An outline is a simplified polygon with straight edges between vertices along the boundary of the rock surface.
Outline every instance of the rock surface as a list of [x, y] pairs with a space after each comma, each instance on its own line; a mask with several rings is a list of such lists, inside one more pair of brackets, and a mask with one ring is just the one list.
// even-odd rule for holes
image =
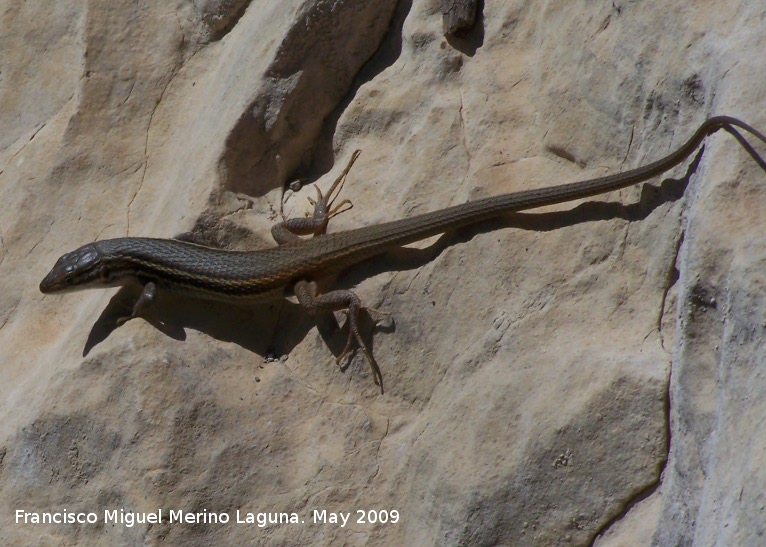
[[[323, 0], [58, 3], [0, 1], [0, 218], [0, 342], [4, 380], [0, 388], [0, 538], [4, 544], [148, 543], [235, 544], [243, 542], [480, 545], [758, 545], [764, 531], [766, 380], [763, 336], [766, 325], [766, 175], [724, 131], [706, 141], [705, 154], [650, 184], [477, 226], [412, 256], [388, 255], [351, 269], [335, 285], [355, 287], [363, 302], [394, 317], [372, 332], [387, 391], [381, 397], [360, 354], [343, 373], [333, 365], [344, 335], [320, 332], [290, 300], [245, 308], [164, 295], [153, 317], [110, 329], [105, 318], [114, 290], [42, 297], [36, 286], [59, 255], [91, 240], [123, 236], [171, 237], [184, 231], [214, 245], [247, 250], [271, 245], [268, 228], [283, 216], [301, 216], [314, 190], [282, 190], [295, 180], [327, 187], [356, 148], [363, 150], [343, 191], [355, 207], [331, 221], [334, 231], [430, 211], [476, 198], [600, 176], [644, 164], [675, 150], [709, 115], [729, 113], [764, 131], [766, 9], [755, 2], [712, 1], [673, 7], [664, 2], [479, 2], [478, 28], [458, 41], [443, 38], [440, 1]], [[96, 512], [99, 522], [89, 525], [16, 523], [17, 512]], [[236, 524], [236, 513], [296, 513], [304, 524]], [[104, 523], [104, 511], [146, 514], [160, 509], [164, 520], [156, 524]], [[231, 515], [228, 524], [169, 522], [170, 510]], [[356, 510], [398, 511], [398, 523], [358, 523]], [[313, 523], [314, 511], [352, 513], [347, 525]]]

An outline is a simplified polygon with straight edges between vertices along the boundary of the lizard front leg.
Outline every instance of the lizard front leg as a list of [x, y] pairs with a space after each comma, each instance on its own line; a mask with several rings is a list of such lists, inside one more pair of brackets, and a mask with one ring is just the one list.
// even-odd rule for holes
[[132, 312], [130, 316], [125, 316], [119, 317], [116, 321], [116, 325], [121, 326], [132, 318], [142, 317], [144, 312], [157, 300], [157, 288], [154, 282], [149, 282], [144, 285], [141, 294], [135, 303]]

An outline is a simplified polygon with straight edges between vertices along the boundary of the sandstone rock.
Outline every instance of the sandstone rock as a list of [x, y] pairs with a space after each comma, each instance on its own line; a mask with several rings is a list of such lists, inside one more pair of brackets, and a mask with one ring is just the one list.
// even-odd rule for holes
[[[36, 285], [60, 254], [94, 239], [123, 236], [171, 237], [184, 231], [217, 245], [246, 250], [271, 245], [268, 228], [283, 215], [302, 216], [312, 189], [282, 190], [297, 180], [326, 187], [357, 147], [363, 151], [343, 191], [355, 207], [332, 221], [334, 231], [425, 212], [480, 197], [590, 178], [642, 165], [675, 149], [711, 114], [730, 114], [766, 130], [763, 6], [744, 2], [670, 6], [666, 3], [483, 2], [480, 37], [470, 52], [443, 37], [440, 3], [330, 0], [71, 3], [53, 8], [40, 0], [2, 3], [0, 87], [0, 218], [0, 340], [4, 381], [0, 387], [0, 537], [4, 544], [142, 543], [273, 543], [585, 545], [757, 544], [763, 529], [764, 452], [758, 426], [766, 415], [764, 361], [766, 175], [725, 131], [709, 139], [695, 168], [680, 167], [648, 185], [477, 226], [412, 256], [384, 256], [340, 275], [336, 286], [352, 286], [367, 305], [393, 314], [393, 322], [373, 331], [373, 347], [383, 371], [387, 394], [380, 396], [361, 354], [341, 373], [333, 363], [345, 337], [318, 330], [293, 301], [239, 307], [165, 295], [150, 321], [136, 320], [110, 332], [103, 318], [114, 290], [42, 297]], [[64, 511], [98, 513], [96, 525], [15, 523], [15, 513]], [[296, 513], [304, 523], [235, 523], [236, 513]], [[160, 523], [104, 523], [104, 510], [164, 514]], [[231, 516], [230, 523], [170, 523], [170, 510]], [[398, 523], [358, 522], [357, 511], [398, 512]], [[313, 523], [314, 511], [351, 513], [348, 524]]]

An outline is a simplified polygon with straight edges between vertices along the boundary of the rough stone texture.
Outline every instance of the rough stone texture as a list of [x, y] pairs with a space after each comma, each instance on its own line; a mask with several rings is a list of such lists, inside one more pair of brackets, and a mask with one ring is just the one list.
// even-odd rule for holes
[[472, 28], [476, 22], [478, 6], [478, 0], [441, 0], [441, 9], [443, 16], [443, 31], [445, 35], [454, 35], [467, 34]]
[[[336, 230], [397, 218], [489, 195], [599, 176], [650, 162], [680, 145], [708, 115], [730, 113], [764, 130], [766, 9], [755, 2], [514, 2], [485, 0], [477, 28], [460, 44], [444, 41], [439, 1], [136, 2], [0, 1], [0, 280], [0, 342], [4, 380], [0, 386], [0, 533], [3, 544], [148, 543], [236, 544], [248, 541], [285, 543], [525, 545], [750, 545], [762, 543], [766, 482], [761, 424], [766, 416], [764, 343], [766, 278], [766, 175], [725, 132], [710, 139], [695, 168], [679, 167], [660, 182], [477, 226], [413, 256], [390, 255], [354, 268], [336, 284], [355, 288], [367, 305], [392, 313], [394, 321], [374, 331], [374, 346], [388, 389], [380, 396], [360, 355], [341, 373], [333, 363], [345, 337], [321, 332], [291, 301], [244, 307], [165, 297], [151, 318], [111, 330], [105, 318], [114, 290], [42, 297], [36, 285], [60, 254], [94, 239], [127, 235], [169, 237], [182, 232], [232, 249], [269, 246], [268, 227], [282, 215], [301, 215], [313, 190], [283, 191], [295, 179], [327, 186], [356, 147], [364, 150], [343, 191], [355, 207], [332, 221]], [[14, 524], [14, 511], [105, 511], [297, 512], [306, 524], [244, 524], [38, 525]], [[398, 524], [356, 524], [357, 509], [399, 510]], [[313, 510], [352, 512], [348, 525], [310, 523]]]

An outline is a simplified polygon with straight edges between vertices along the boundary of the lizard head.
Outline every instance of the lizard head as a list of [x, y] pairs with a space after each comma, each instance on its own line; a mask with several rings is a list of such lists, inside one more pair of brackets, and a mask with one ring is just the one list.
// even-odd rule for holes
[[109, 280], [110, 276], [108, 270], [104, 264], [100, 253], [95, 244], [88, 244], [60, 257], [51, 270], [40, 283], [39, 287], [41, 292], [45, 294], [69, 292], [95, 287], [103, 287], [110, 286]]

